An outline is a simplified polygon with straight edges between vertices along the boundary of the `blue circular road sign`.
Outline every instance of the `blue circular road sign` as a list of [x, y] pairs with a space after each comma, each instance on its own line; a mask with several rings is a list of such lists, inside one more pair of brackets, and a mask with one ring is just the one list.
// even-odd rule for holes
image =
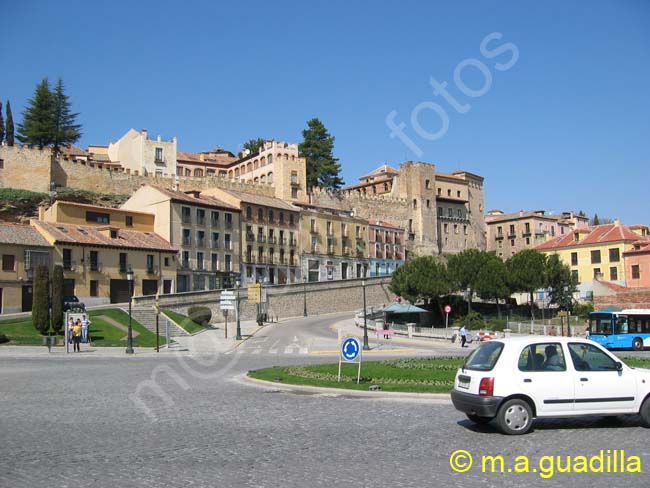
[[343, 342], [341, 348], [341, 355], [344, 360], [349, 361], [354, 361], [360, 355], [361, 348], [359, 340], [353, 337], [347, 337]]

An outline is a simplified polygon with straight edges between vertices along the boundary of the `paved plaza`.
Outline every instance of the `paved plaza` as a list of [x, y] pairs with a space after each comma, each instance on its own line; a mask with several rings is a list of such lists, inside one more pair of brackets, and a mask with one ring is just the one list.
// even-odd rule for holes
[[[341, 317], [327, 316], [275, 325], [254, 335], [283, 353], [273, 353], [270, 347], [247, 343], [228, 353], [123, 357], [102, 356], [0, 357], [0, 487], [57, 487], [202, 486], [293, 487], [316, 486], [459, 486], [532, 486], [647, 487], [649, 482], [650, 456], [649, 431], [639, 426], [638, 418], [613, 419], [591, 418], [579, 421], [540, 421], [532, 433], [522, 437], [505, 437], [491, 426], [475, 427], [446, 401], [428, 401], [363, 399], [343, 394], [290, 392], [243, 383], [241, 377], [247, 370], [283, 364], [332, 361], [332, 356], [301, 353], [300, 347], [284, 351], [297, 338], [300, 345], [308, 343], [304, 329], [311, 330], [312, 345], [330, 347], [333, 326]], [[595, 455], [601, 450], [625, 450], [626, 455], [640, 456], [644, 473], [558, 473], [544, 480], [539, 472], [524, 474], [507, 471], [518, 455], [528, 455], [532, 471], [542, 456]], [[455, 473], [450, 467], [450, 455], [460, 448], [474, 456], [474, 465], [465, 473]], [[483, 474], [479, 457], [486, 455], [504, 455], [505, 473]]]

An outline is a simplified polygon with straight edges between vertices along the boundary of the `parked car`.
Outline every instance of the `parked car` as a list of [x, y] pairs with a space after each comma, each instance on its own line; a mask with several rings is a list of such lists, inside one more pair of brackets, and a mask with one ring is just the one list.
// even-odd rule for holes
[[590, 415], [614, 416], [632, 414], [639, 414], [645, 427], [650, 427], [650, 369], [630, 368], [601, 346], [589, 340], [577, 338], [560, 337], [527, 336], [498, 339], [483, 343], [468, 356], [463, 366], [458, 370], [451, 396], [454, 406], [472, 421], [479, 424], [494, 421], [502, 433], [511, 435], [524, 434], [530, 430], [535, 418], [560, 417], [572, 417]]
[[79, 300], [78, 296], [63, 296], [63, 311], [70, 311], [74, 312], [85, 311], [85, 304]]

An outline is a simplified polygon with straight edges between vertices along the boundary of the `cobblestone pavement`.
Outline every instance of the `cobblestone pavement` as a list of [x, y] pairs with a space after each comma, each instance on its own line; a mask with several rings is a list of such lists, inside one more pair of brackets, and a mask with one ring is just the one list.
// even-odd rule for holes
[[[595, 417], [577, 421], [540, 421], [531, 434], [519, 437], [504, 437], [491, 426], [476, 427], [447, 404], [348, 398], [344, 395], [290, 393], [242, 384], [234, 378], [250, 369], [294, 363], [332, 361], [331, 357], [233, 353], [228, 355], [185, 357], [86, 357], [82, 362], [73, 357], [59, 359], [0, 357], [0, 487], [49, 487], [212, 486], [281, 487], [341, 486], [403, 487], [414, 486], [532, 486], [647, 487], [650, 483], [650, 431], [640, 427], [636, 417], [610, 420]], [[639, 455], [644, 473], [559, 473], [556, 460], [552, 477], [543, 480], [540, 474], [549, 474], [550, 463], [543, 465], [544, 472], [522, 474], [506, 471], [520, 454], [529, 456], [531, 472], [542, 456], [562, 455], [562, 465], [566, 467], [566, 454], [591, 456], [605, 450], [625, 450], [626, 456]], [[474, 455], [474, 466], [464, 474], [452, 472], [449, 462], [450, 454], [460, 448]], [[482, 474], [480, 456], [504, 455], [506, 473]]]

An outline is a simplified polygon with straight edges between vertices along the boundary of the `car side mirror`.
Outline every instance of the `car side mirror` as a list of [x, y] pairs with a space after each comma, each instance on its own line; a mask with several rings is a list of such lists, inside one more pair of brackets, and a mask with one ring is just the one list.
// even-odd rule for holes
[[615, 364], [616, 370], [620, 372], [623, 368], [623, 364], [621, 362], [617, 361]]

